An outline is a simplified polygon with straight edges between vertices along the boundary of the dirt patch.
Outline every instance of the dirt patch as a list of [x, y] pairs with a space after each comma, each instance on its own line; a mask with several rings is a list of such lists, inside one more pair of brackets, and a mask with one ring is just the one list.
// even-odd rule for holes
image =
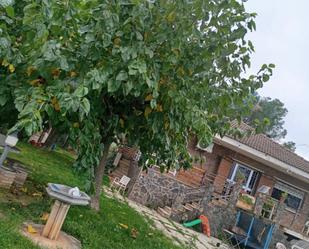
[[27, 206], [38, 199], [38, 198], [42, 198], [42, 194], [40, 192], [36, 193], [25, 193], [21, 191], [12, 191], [12, 189], [11, 188], [10, 192], [2, 193], [4, 192], [0, 193], [0, 203], [17, 203], [23, 206]]

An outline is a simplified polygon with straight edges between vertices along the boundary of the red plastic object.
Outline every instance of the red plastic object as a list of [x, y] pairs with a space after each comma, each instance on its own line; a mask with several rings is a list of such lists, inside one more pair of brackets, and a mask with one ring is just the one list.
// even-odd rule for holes
[[203, 215], [200, 215], [199, 218], [202, 222], [201, 221], [203, 233], [209, 237], [210, 237], [210, 226], [209, 221], [207, 217]]

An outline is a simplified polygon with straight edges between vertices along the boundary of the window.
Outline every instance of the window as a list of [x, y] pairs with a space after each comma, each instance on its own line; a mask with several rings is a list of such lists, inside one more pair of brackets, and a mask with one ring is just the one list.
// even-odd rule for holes
[[278, 200], [280, 200], [280, 199], [285, 192], [287, 195], [285, 202], [285, 203], [287, 206], [289, 208], [296, 211], [296, 210], [300, 210], [303, 199], [304, 193], [286, 184], [282, 183], [276, 183], [273, 189], [271, 197]]
[[309, 222], [308, 220], [305, 224], [303, 232], [305, 235], [309, 236]]
[[243, 188], [247, 193], [251, 194], [253, 191], [257, 181], [259, 174], [260, 173], [243, 165], [238, 163], [235, 163], [235, 164], [231, 170], [230, 174], [228, 178], [229, 182], [236, 183], [238, 178], [240, 174], [242, 178], [243, 176], [244, 178], [243, 184]]

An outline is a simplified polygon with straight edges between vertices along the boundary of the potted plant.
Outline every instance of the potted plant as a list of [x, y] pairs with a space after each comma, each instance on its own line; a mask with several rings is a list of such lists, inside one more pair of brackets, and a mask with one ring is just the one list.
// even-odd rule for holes
[[242, 209], [247, 210], [252, 210], [255, 202], [254, 197], [250, 196], [247, 194], [241, 194], [237, 201], [236, 206]]
[[196, 164], [198, 164], [200, 161], [200, 157], [197, 155], [196, 154], [193, 158], [193, 162]]
[[283, 203], [284, 203], [288, 196], [288, 193], [284, 192], [283, 192], [280, 197], [280, 202]]
[[235, 180], [236, 180], [237, 183], [242, 184], [245, 180], [245, 176], [242, 172], [238, 171], [237, 171]]
[[261, 215], [262, 217], [268, 219], [272, 219], [274, 208], [276, 204], [272, 199], [267, 199], [267, 200], [263, 205]]
[[201, 156], [200, 159], [200, 164], [201, 166], [206, 163], [206, 157], [205, 156]]

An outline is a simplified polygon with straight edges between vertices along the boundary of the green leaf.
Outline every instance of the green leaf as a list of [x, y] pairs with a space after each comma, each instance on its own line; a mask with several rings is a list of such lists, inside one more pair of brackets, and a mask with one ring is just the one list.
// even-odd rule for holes
[[116, 77], [116, 81], [124, 81], [128, 79], [128, 74], [124, 71], [120, 71]]
[[112, 93], [117, 91], [119, 88], [121, 84], [121, 81], [114, 80], [110, 79], [108, 82], [108, 92]]
[[152, 109], [155, 109], [157, 105], [157, 103], [155, 99], [153, 99], [150, 101], [150, 105]]
[[143, 60], [137, 60], [135, 61], [131, 64], [129, 66], [129, 73], [130, 75], [134, 75], [138, 72], [137, 71], [141, 74], [146, 73], [147, 71], [147, 66], [145, 61]]
[[9, 98], [9, 96], [4, 93], [0, 94], [0, 106], [4, 106], [7, 102]]
[[0, 6], [1, 6], [5, 8], [11, 5], [13, 5], [14, 1], [12, 0], [0, 0]]
[[70, 70], [69, 69], [69, 66], [67, 60], [63, 55], [60, 59], [60, 65], [61, 69], [65, 70], [66, 71]]
[[145, 48], [145, 53], [150, 57], [148, 58], [153, 58], [154, 54], [152, 50], [148, 48]]
[[265, 70], [267, 67], [266, 63], [265, 65], [264, 63], [261, 68], [261, 70]]
[[131, 81], [127, 81], [124, 85], [125, 96], [126, 95], [128, 95], [133, 88], [133, 83]]
[[14, 8], [11, 6], [7, 6], [5, 9], [8, 16], [12, 18], [15, 16]]
[[263, 82], [267, 82], [270, 78], [269, 75], [265, 74], [264, 74], [262, 78], [263, 80]]
[[142, 41], [143, 39], [143, 38], [142, 34], [138, 31], [134, 32], [136, 33], [137, 40], [138, 40]]
[[80, 98], [83, 97], [88, 94], [89, 91], [88, 88], [82, 85], [81, 85], [75, 90], [74, 95]]
[[7, 38], [3, 37], [1, 37], [0, 40], [0, 47], [2, 47], [4, 49], [9, 49], [10, 47], [10, 42]]
[[87, 114], [89, 113], [90, 109], [90, 103], [88, 99], [87, 98], [83, 98], [81, 102], [81, 106], [80, 106], [84, 113]]

